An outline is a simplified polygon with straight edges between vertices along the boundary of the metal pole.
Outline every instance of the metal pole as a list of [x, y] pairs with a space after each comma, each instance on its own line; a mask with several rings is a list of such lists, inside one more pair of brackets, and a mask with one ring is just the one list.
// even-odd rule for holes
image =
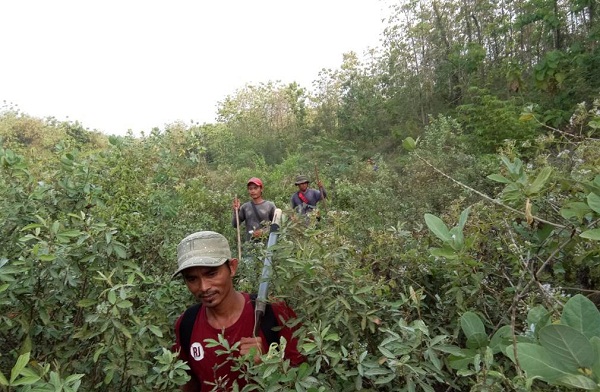
[[282, 209], [276, 209], [273, 219], [271, 223], [269, 237], [267, 245], [266, 256], [263, 263], [263, 267], [261, 279], [255, 305], [255, 315], [254, 336], [258, 336], [259, 334], [261, 322], [265, 312], [267, 301], [267, 296], [269, 284], [272, 272], [272, 254], [273, 252], [271, 248], [276, 244], [278, 236], [278, 232], [281, 222]]

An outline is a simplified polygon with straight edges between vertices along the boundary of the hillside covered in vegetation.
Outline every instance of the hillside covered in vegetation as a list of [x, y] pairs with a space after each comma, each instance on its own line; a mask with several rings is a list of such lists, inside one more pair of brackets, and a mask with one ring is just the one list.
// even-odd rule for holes
[[[380, 46], [361, 56], [348, 52], [338, 69], [323, 70], [311, 87], [279, 81], [243, 86], [220, 102], [215, 124], [173, 124], [142, 135], [108, 136], [77, 123], [35, 118], [5, 105], [0, 113], [0, 391], [174, 391], [188, 379], [183, 365], [171, 351], [174, 320], [194, 300], [179, 279], [170, 279], [176, 264], [176, 244], [185, 236], [201, 229], [224, 233], [234, 250], [236, 231], [231, 226], [233, 197], [246, 198], [246, 179], [257, 175], [265, 184], [265, 195], [286, 214], [274, 255], [273, 297], [285, 299], [299, 314], [301, 348], [308, 362], [294, 369], [271, 353], [263, 356], [263, 363], [245, 367], [245, 376], [255, 381], [244, 389], [306, 391], [409, 391], [600, 390], [600, 159], [600, 8], [595, 0], [456, 1], [438, 0], [430, 2], [402, 1], [392, 9]], [[307, 225], [291, 218], [290, 199], [298, 173], [322, 180], [329, 194], [319, 211], [321, 219]], [[236, 282], [240, 289], [256, 293], [262, 264], [245, 262]]]

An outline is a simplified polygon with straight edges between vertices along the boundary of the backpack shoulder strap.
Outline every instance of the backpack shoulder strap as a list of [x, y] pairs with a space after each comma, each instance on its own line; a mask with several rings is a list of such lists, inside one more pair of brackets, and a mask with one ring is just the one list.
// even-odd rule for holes
[[[267, 303], [261, 325], [261, 329], [269, 346], [273, 343], [279, 343], [279, 329], [274, 329], [279, 326], [274, 313], [271, 305]], [[252, 303], [253, 309], [255, 306], [255, 302], [258, 294], [250, 294], [250, 298]]]
[[179, 326], [179, 332], [181, 349], [187, 351], [188, 353], [191, 341], [191, 337], [195, 322], [197, 316], [201, 308], [201, 302], [190, 307], [184, 312], [183, 317]]
[[[181, 322], [179, 326], [179, 332], [181, 349], [188, 351], [191, 343], [191, 337], [196, 318], [201, 308], [201, 304], [199, 303], [190, 307], [185, 311]], [[279, 330], [274, 330], [278, 325], [274, 312], [270, 304], [267, 304], [261, 325], [261, 329], [266, 339], [269, 346], [273, 343], [279, 343]], [[257, 296], [256, 294], [251, 294], [250, 297], [253, 308], [255, 307], [255, 303]]]
[[251, 201], [250, 203], [255, 214], [259, 222], [262, 222], [264, 219], [263, 220], [261, 215], [260, 215], [258, 210], [255, 204]]
[[303, 193], [299, 191], [297, 193], [300, 200], [304, 203], [308, 205], [310, 204], [308, 199], [306, 195]]

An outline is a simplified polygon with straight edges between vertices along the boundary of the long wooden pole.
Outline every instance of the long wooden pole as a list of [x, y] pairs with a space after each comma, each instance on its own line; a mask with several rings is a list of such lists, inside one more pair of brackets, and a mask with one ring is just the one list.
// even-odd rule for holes
[[[238, 261], [241, 261], [242, 256], [241, 249], [241, 237], [240, 228], [239, 211], [239, 207], [236, 207], [235, 210], [236, 223], [237, 235], [237, 239], [238, 257]], [[239, 200], [237, 196], [238, 195], [235, 196], [236, 200]]]
[[[327, 211], [326, 202], [324, 197], [324, 193], [322, 183], [319, 190], [320, 192], [320, 200], [323, 204], [323, 207], [325, 211]], [[316, 164], [315, 165], [315, 178], [318, 184], [320, 183], [319, 179], [318, 168]]]

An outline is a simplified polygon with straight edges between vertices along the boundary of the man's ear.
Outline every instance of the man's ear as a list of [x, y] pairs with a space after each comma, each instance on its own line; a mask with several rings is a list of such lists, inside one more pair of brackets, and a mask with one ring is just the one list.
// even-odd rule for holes
[[234, 258], [233, 258], [229, 260], [229, 268], [231, 272], [231, 273], [232, 278], [236, 274], [238, 266], [238, 259]]

